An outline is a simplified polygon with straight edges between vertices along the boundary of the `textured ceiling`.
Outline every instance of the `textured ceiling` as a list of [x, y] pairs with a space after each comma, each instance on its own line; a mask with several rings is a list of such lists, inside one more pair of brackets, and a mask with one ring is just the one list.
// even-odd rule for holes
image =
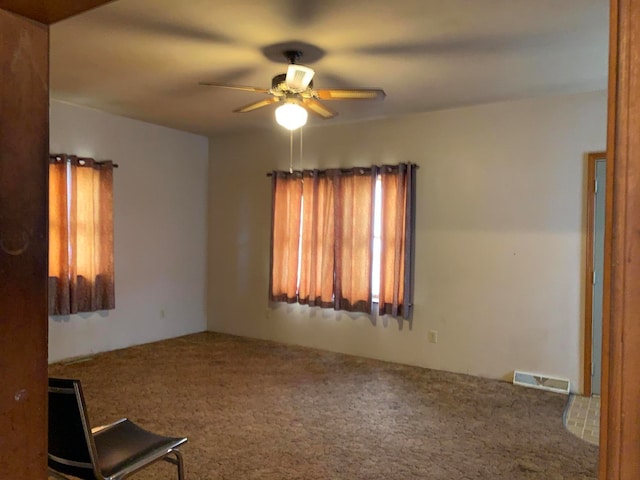
[[304, 42], [314, 46], [313, 55], [320, 58], [310, 64], [316, 71], [314, 82], [317, 88], [381, 87], [388, 93], [384, 102], [334, 101], [329, 105], [340, 113], [332, 120], [312, 119], [312, 124], [348, 122], [413, 113], [458, 106], [534, 96], [606, 89], [608, 49], [608, 0], [190, 0], [119, 0], [51, 26], [51, 85], [53, 98], [196, 133], [208, 134], [273, 125], [273, 106], [249, 113], [230, 113], [234, 108], [261, 99], [261, 94], [200, 86], [199, 81], [225, 82], [269, 88], [271, 77], [286, 70], [285, 60], [280, 64], [273, 61], [274, 44]]

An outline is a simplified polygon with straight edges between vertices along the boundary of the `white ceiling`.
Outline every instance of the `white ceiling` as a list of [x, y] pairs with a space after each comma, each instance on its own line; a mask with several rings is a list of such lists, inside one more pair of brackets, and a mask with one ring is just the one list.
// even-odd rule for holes
[[290, 41], [305, 42], [325, 51], [323, 57], [310, 65], [316, 70], [315, 88], [381, 87], [388, 93], [384, 101], [335, 101], [328, 105], [340, 113], [332, 120], [313, 119], [313, 124], [349, 122], [508, 99], [605, 89], [607, 80], [608, 36], [608, 0], [117, 0], [112, 3], [54, 25], [51, 29], [51, 85], [53, 98], [196, 133], [208, 134], [273, 125], [273, 106], [249, 113], [230, 113], [235, 108], [262, 98], [261, 94], [199, 86], [198, 81], [223, 82], [269, 88], [271, 77], [286, 70], [285, 60], [279, 65], [262, 54], [265, 47]]

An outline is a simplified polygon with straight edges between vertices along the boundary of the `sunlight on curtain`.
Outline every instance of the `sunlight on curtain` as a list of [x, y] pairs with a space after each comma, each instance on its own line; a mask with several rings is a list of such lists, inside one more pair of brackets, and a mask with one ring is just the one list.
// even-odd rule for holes
[[51, 157], [50, 169], [49, 220], [49, 312], [54, 315], [96, 311], [115, 308], [113, 245], [113, 166], [112, 162], [96, 162], [92, 159], [79, 159], [75, 156], [57, 155]]
[[349, 311], [371, 312], [374, 301], [379, 301], [378, 313], [409, 318], [411, 308], [415, 193], [415, 165], [402, 164], [395, 166], [344, 169], [310, 170], [302, 172], [273, 172], [272, 242], [270, 280], [270, 300], [304, 304]]
[[70, 311], [70, 289], [69, 232], [69, 219], [67, 199], [69, 176], [69, 168], [65, 161], [50, 163], [49, 168], [49, 313], [54, 314]]
[[372, 293], [371, 288], [373, 220], [373, 196], [375, 185], [375, 169], [353, 169], [346, 173], [338, 170], [331, 170], [326, 173], [334, 180], [336, 213], [335, 242], [335, 278], [334, 301], [336, 309], [351, 311], [371, 312]]
[[302, 177], [282, 172], [274, 172], [272, 178], [273, 187], [271, 269], [270, 294], [270, 300], [291, 303], [297, 302], [298, 272], [302, 192]]
[[381, 179], [381, 243], [383, 247], [381, 251], [380, 270], [379, 313], [408, 318], [411, 302], [413, 247], [415, 191], [415, 169], [413, 165], [401, 164], [397, 168], [387, 167], [382, 167], [380, 175]]
[[299, 303], [327, 308], [333, 306], [334, 266], [335, 227], [334, 216], [334, 192], [332, 180], [325, 176], [320, 176], [318, 171], [304, 172], [303, 196], [302, 235], [299, 292]]

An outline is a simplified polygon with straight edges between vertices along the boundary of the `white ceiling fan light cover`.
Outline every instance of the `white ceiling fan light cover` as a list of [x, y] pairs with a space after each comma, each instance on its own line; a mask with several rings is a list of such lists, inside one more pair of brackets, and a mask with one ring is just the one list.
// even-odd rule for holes
[[294, 64], [289, 64], [286, 77], [286, 83], [289, 89], [296, 91], [301, 91], [306, 89], [309, 85], [315, 73], [313, 69], [302, 65]]
[[295, 130], [303, 126], [307, 123], [308, 114], [306, 109], [294, 102], [287, 102], [275, 109], [275, 115], [277, 123], [288, 130]]

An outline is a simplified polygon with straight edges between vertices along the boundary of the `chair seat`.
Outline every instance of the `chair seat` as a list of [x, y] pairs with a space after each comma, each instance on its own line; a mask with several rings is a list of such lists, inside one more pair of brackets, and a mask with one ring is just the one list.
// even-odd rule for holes
[[100, 470], [103, 476], [108, 477], [119, 475], [125, 471], [133, 471], [151, 462], [154, 458], [158, 459], [164, 456], [168, 451], [176, 448], [187, 441], [187, 438], [167, 437], [155, 434], [144, 429], [129, 420], [125, 419], [95, 433], [94, 438]]

